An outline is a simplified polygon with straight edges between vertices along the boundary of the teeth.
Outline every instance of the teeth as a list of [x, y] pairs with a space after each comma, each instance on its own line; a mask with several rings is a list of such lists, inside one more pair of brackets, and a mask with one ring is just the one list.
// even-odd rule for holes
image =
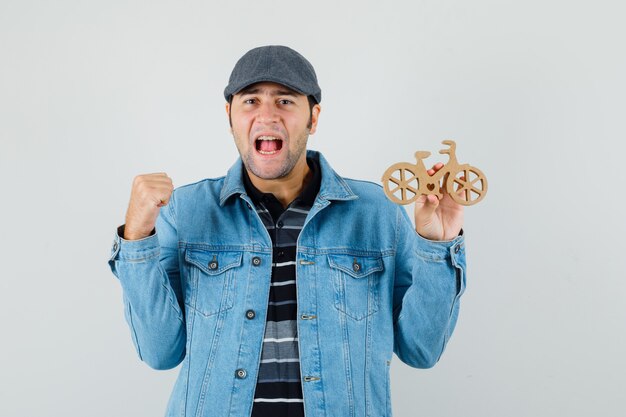
[[[258, 137], [256, 140], [259, 141], [282, 141], [282, 139], [273, 136], [267, 135], [263, 135]], [[264, 151], [258, 148], [258, 152], [263, 155], [273, 155], [279, 152], [279, 150], [269, 151]]]

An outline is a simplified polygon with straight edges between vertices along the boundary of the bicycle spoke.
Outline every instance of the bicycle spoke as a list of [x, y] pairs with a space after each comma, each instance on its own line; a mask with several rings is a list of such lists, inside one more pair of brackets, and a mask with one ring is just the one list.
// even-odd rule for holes
[[415, 174], [411, 173], [412, 175], [412, 177], [411, 177], [405, 181], [408, 183], [409, 183], [418, 178], [417, 177]]
[[478, 189], [474, 187], [470, 187], [470, 190], [475, 193], [479, 195], [478, 196], [482, 195], [483, 190]]
[[400, 184], [401, 182], [402, 181], [395, 178], [392, 176], [388, 178], [390, 179], [389, 180], [394, 183], [396, 184]]
[[390, 189], [390, 191], [388, 191], [392, 194], [396, 194], [395, 193], [399, 188], [400, 190], [400, 186], [396, 187], [394, 189]]

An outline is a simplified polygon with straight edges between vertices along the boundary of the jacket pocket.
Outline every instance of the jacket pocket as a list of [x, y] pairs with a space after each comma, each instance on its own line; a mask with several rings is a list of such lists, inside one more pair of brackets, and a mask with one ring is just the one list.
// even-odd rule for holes
[[242, 262], [242, 252], [211, 251], [188, 249], [185, 254], [185, 260], [189, 267], [189, 287], [191, 291], [190, 296], [185, 298], [185, 304], [202, 315], [208, 317], [229, 309], [233, 307], [234, 299], [235, 272]]
[[331, 269], [335, 294], [335, 308], [356, 320], [361, 320], [366, 317], [377, 312], [379, 308], [380, 275], [384, 268], [382, 258], [374, 256], [364, 256], [344, 254], [328, 254], [328, 261]]

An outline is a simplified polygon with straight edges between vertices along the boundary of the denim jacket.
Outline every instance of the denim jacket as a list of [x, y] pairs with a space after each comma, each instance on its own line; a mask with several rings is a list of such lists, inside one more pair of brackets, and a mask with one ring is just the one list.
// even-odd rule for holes
[[[458, 315], [459, 299], [465, 288], [465, 253], [463, 236], [442, 243], [424, 239], [416, 233], [404, 209], [388, 201], [378, 184], [339, 177], [319, 153], [308, 150], [308, 156], [319, 158], [322, 177], [320, 190], [298, 239], [296, 265], [299, 353], [305, 413], [309, 417], [333, 416], [342, 417], [391, 416], [389, 372], [393, 352], [405, 363], [416, 368], [431, 368], [439, 359], [453, 331]], [[139, 357], [154, 369], [170, 369], [183, 362], [167, 407], [167, 417], [250, 417], [264, 334], [272, 264], [272, 241], [243, 186], [241, 159], [222, 178], [208, 179], [175, 189], [168, 205], [161, 208], [154, 235], [130, 242], [116, 235], [109, 264], [122, 285], [126, 320]]]

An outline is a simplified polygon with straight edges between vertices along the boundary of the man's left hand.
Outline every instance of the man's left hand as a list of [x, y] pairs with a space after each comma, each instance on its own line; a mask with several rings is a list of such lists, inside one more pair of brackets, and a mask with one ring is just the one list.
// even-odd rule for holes
[[[436, 195], [423, 195], [418, 198], [415, 203], [415, 224], [416, 232], [426, 239], [439, 241], [444, 240], [451, 240], [458, 236], [461, 230], [463, 223], [463, 206], [455, 202], [444, 190], [442, 199], [440, 201]], [[436, 163], [431, 170], [426, 171], [432, 176], [445, 165], [442, 163]]]

